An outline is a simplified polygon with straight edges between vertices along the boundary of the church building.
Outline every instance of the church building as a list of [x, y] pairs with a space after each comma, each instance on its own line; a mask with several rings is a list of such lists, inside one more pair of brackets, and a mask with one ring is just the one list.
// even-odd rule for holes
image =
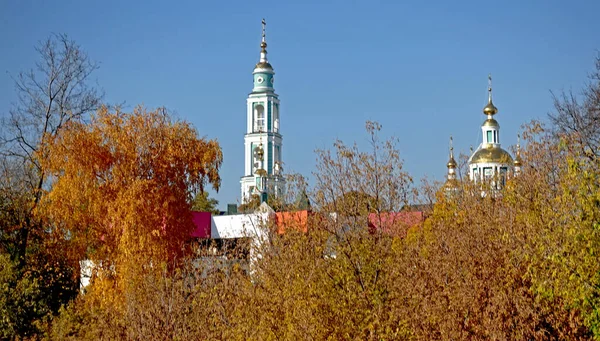
[[274, 70], [267, 58], [267, 47], [265, 31], [266, 22], [263, 18], [262, 25], [262, 36], [260, 58], [253, 71], [253, 88], [247, 99], [247, 124], [245, 137], [244, 160], [244, 174], [241, 178], [241, 202], [246, 203], [254, 196], [259, 196], [263, 202], [269, 196], [280, 196], [283, 192], [285, 181], [282, 175], [282, 138], [280, 120], [279, 99], [274, 90]]
[[[494, 117], [498, 112], [497, 107], [493, 104], [492, 95], [491, 76], [488, 76], [488, 103], [483, 109], [483, 114], [487, 116], [481, 127], [482, 131], [482, 141], [477, 148], [472, 154], [468, 160], [468, 171], [470, 180], [476, 183], [485, 183], [490, 185], [494, 189], [500, 189], [504, 187], [508, 178], [521, 172], [521, 162], [519, 144], [517, 144], [517, 154], [514, 160], [508, 151], [504, 150], [501, 146], [500, 139], [500, 126], [498, 122]], [[446, 188], [455, 188], [456, 174], [455, 175], [457, 165], [453, 155], [453, 149], [451, 144], [450, 149], [450, 158], [447, 164], [448, 171], [446, 183]]]
[[514, 162], [512, 156], [505, 150], [501, 148], [500, 137], [500, 124], [493, 118], [498, 112], [492, 101], [492, 97], [491, 76], [489, 76], [488, 97], [488, 104], [484, 107], [483, 112], [487, 118], [482, 125], [482, 129], [483, 141], [468, 160], [470, 179], [476, 182], [491, 181], [493, 188], [498, 189], [504, 187], [507, 178], [513, 171]]

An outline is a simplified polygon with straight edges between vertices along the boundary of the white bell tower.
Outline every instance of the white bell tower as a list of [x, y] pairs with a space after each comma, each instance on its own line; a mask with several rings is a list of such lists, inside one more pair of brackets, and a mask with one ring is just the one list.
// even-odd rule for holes
[[280, 130], [280, 116], [278, 95], [274, 91], [273, 83], [275, 74], [271, 65], [267, 59], [265, 32], [266, 21], [262, 19], [262, 36], [260, 58], [253, 71], [254, 87], [247, 99], [247, 128], [245, 136], [245, 153], [244, 174], [241, 178], [241, 203], [247, 203], [252, 196], [257, 195], [263, 200], [270, 196], [277, 196], [282, 195], [285, 183], [282, 173], [282, 136]]

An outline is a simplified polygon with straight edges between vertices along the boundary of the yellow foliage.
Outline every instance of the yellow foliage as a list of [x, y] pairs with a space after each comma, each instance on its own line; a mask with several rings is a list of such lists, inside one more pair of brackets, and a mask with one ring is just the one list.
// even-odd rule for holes
[[111, 111], [106, 107], [101, 107], [88, 123], [71, 121], [54, 137], [47, 136], [42, 162], [53, 179], [52, 187], [44, 199], [39, 214], [56, 223], [53, 231], [58, 233], [66, 231], [78, 257], [117, 263], [116, 271], [121, 272], [122, 263], [130, 259], [143, 263], [139, 256], [144, 254], [147, 263], [164, 259], [171, 259], [181, 254], [182, 248], [194, 226], [189, 212], [192, 193], [210, 184], [217, 190], [220, 184], [219, 169], [222, 162], [221, 149], [216, 141], [199, 138], [195, 129], [185, 122], [172, 120], [165, 109], [150, 111], [138, 106], [131, 114], [119, 110]]

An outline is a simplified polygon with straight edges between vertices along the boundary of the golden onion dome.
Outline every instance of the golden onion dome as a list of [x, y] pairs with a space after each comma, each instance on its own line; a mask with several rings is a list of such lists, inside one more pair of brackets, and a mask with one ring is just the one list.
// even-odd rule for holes
[[515, 159], [513, 164], [517, 167], [521, 167], [522, 165], [522, 161], [519, 155], [517, 155]]
[[448, 162], [447, 165], [448, 168], [456, 168], [457, 166], [457, 164], [453, 157], [451, 157]]
[[488, 144], [487, 146], [476, 151], [471, 157], [468, 164], [485, 163], [497, 163], [508, 164], [513, 163], [513, 159], [509, 153], [503, 149], [499, 147], [494, 147]]
[[490, 97], [490, 99], [487, 105], [484, 107], [483, 112], [486, 115], [495, 115], [498, 111], [497, 107], [494, 106]]
[[518, 167], [522, 166], [522, 160], [520, 154], [520, 147], [521, 146], [517, 145], [517, 150], [514, 162], [514, 166]]
[[514, 166], [517, 167], [521, 167], [522, 165], [522, 160], [520, 154], [520, 134], [518, 134], [517, 137], [516, 156], [515, 155]]

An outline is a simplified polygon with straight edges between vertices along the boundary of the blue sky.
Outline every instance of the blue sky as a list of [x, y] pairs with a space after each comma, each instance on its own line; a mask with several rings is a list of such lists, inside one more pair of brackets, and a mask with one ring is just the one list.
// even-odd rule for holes
[[269, 59], [276, 72], [276, 89], [281, 101], [281, 127], [284, 138], [283, 155], [286, 171], [292, 170], [311, 177], [316, 161], [315, 148], [329, 148], [337, 138], [349, 143], [365, 144], [364, 121], [377, 120], [383, 125], [383, 137], [395, 136], [406, 168], [414, 178], [442, 179], [446, 170], [448, 136], [453, 134], [456, 150], [466, 152], [481, 141], [480, 126], [484, 119], [481, 111], [486, 102], [487, 74], [493, 73], [494, 102], [500, 111], [496, 117], [500, 123], [503, 147], [514, 144], [520, 126], [532, 119], [545, 119], [552, 106], [550, 90], [573, 89], [578, 91], [584, 84], [600, 45], [599, 1], [348, 1], [64, 1], [0, 0], [0, 114], [4, 114], [16, 97], [10, 74], [33, 67], [36, 57], [34, 45], [52, 33], [66, 33], [83, 47], [101, 66], [94, 76], [111, 104], [125, 102], [129, 109], [141, 103], [149, 107], [165, 106], [194, 125], [202, 136], [218, 139], [223, 149], [222, 188], [215, 196], [224, 208], [226, 203], [239, 201], [239, 179], [243, 171], [243, 136], [245, 132], [246, 97], [252, 87], [252, 70], [259, 57], [260, 20], [266, 17]]

